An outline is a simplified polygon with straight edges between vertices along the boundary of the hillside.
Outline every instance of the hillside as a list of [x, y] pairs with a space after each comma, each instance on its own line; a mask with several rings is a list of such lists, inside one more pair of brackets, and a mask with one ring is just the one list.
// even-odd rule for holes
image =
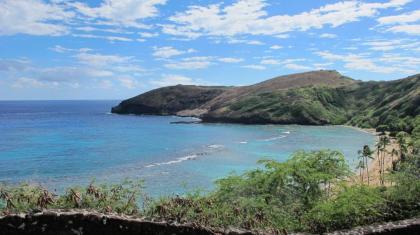
[[122, 102], [119, 106], [113, 108], [113, 112], [120, 113], [149, 114], [172, 114], [196, 116], [201, 118], [205, 122], [225, 122], [255, 124], [273, 123], [286, 124], [321, 125], [328, 124], [349, 124], [362, 127], [376, 127], [383, 124], [389, 125], [391, 129], [410, 129], [412, 120], [420, 114], [420, 75], [416, 75], [403, 79], [393, 81], [373, 82], [362, 82], [346, 77], [335, 71], [328, 71], [322, 70], [277, 77], [251, 86], [235, 87], [218, 87], [176, 86], [157, 89]]
[[165, 87], [153, 90], [129, 99], [123, 101], [117, 106], [112, 108], [112, 113], [125, 114], [139, 114], [162, 115], [172, 115], [183, 110], [195, 109], [226, 91], [229, 88], [221, 87], [210, 87], [186, 85], [178, 85], [176, 86]]

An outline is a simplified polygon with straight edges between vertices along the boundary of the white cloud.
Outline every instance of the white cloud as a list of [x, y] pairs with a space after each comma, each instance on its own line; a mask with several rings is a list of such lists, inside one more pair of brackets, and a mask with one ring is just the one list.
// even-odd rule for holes
[[136, 75], [145, 72], [145, 69], [139, 66], [134, 58], [130, 56], [110, 55], [98, 54], [82, 52], [75, 55], [75, 56], [80, 64], [86, 65], [85, 69], [89, 75], [95, 77], [101, 77], [112, 76], [115, 74], [125, 74]]
[[18, 59], [0, 59], [0, 72], [17, 72], [25, 70], [29, 68], [30, 66], [30, 61], [26, 60]]
[[66, 21], [72, 18], [74, 14], [65, 10], [63, 6], [59, 4], [49, 3], [45, 3], [40, 0], [2, 0], [0, 3], [0, 35], [28, 34], [33, 35], [47, 35], [56, 36], [66, 34], [70, 31], [65, 24]]
[[418, 51], [420, 47], [420, 43], [418, 40], [402, 39], [386, 40], [388, 39], [382, 39], [380, 40], [372, 40], [364, 42], [361, 44], [364, 45], [369, 46], [369, 49], [376, 51], [382, 51], [401, 50]]
[[359, 47], [351, 46], [349, 47], [344, 47], [341, 49], [348, 50], [357, 50], [358, 48]]
[[238, 63], [243, 61], [243, 59], [241, 58], [224, 57], [223, 57], [222, 58], [218, 58], [218, 61], [226, 63]]
[[284, 48], [282, 46], [278, 45], [274, 45], [269, 48], [273, 50], [278, 50]]
[[134, 89], [138, 87], [139, 85], [138, 81], [133, 78], [129, 76], [124, 76], [126, 77], [121, 77], [117, 79], [123, 87], [130, 89]]
[[288, 69], [295, 70], [309, 70], [312, 68], [307, 66], [306, 66], [293, 63], [287, 63], [289, 64], [285, 64], [284, 67]]
[[103, 67], [108, 65], [119, 64], [127, 62], [133, 59], [131, 58], [133, 57], [127, 57], [115, 55], [91, 54], [93, 53], [80, 53], [75, 56], [79, 61], [80, 63], [96, 67]]
[[159, 33], [142, 32], [141, 32], [138, 33], [141, 37], [146, 38], [150, 38], [159, 36]]
[[301, 66], [301, 65], [297, 65], [296, 62], [301, 62], [306, 60], [304, 59], [285, 59], [281, 60], [269, 58], [265, 58], [260, 61], [260, 64], [265, 65], [282, 65], [287, 68], [291, 69], [295, 69], [297, 70], [299, 66], [302, 67], [299, 69], [310, 69], [307, 67]]
[[250, 65], [246, 65], [240, 67], [251, 69], [258, 70], [265, 70], [266, 68], [265, 66], [252, 64]]
[[260, 41], [256, 40], [237, 39], [230, 39], [226, 42], [229, 44], [240, 44], [257, 45], [264, 45], [264, 43]]
[[31, 61], [23, 60], [6, 60], [0, 59], [0, 74], [4, 79], [9, 81], [14, 88], [45, 88], [64, 87], [77, 88], [83, 85], [95, 83], [89, 87], [108, 89], [112, 85], [116, 84], [124, 88], [131, 89], [140, 87], [140, 82], [136, 79], [147, 72], [147, 71], [140, 67], [137, 60], [133, 57], [129, 56], [111, 55], [95, 53], [91, 52], [91, 49], [84, 48], [78, 49], [72, 49], [59, 46], [52, 48], [71, 53], [70, 57], [76, 58], [78, 64], [69, 66], [39, 67], [33, 65]]
[[185, 58], [180, 61], [174, 62], [169, 63], [164, 65], [166, 68], [173, 69], [183, 69], [188, 70], [203, 69], [208, 67], [213, 64], [212, 60], [215, 59], [212, 57], [192, 57], [188, 58]]
[[244, 61], [242, 58], [227, 57], [205, 56], [197, 56], [193, 57], [189, 57], [176, 61], [174, 60], [170, 61], [164, 65], [167, 68], [172, 69], [176, 69], [180, 70], [182, 69], [187, 70], [204, 69], [219, 62], [224, 63], [238, 63]]
[[323, 38], [329, 38], [330, 39], [338, 37], [336, 36], [338, 35], [328, 33], [324, 33], [322, 34], [318, 37]]
[[126, 42], [130, 42], [134, 40], [132, 39], [127, 37], [115, 36], [107, 36], [91, 34], [73, 34], [71, 35], [75, 37], [88, 38], [99, 39], [103, 39], [107, 40], [111, 42], [117, 41]]
[[12, 85], [13, 88], [39, 88], [52, 87], [56, 87], [60, 84], [57, 82], [50, 82], [40, 81], [36, 79], [25, 77], [20, 77], [15, 80]]
[[63, 53], [72, 51], [72, 49], [66, 48], [59, 45], [55, 45], [54, 47], [50, 48], [49, 49], [58, 53]]
[[372, 17], [378, 14], [380, 9], [395, 8], [403, 6], [411, 0], [393, 0], [383, 3], [367, 3], [356, 1], [343, 1], [326, 5], [322, 7], [294, 15], [280, 15], [268, 16], [268, 14], [264, 9], [268, 4], [263, 0], [239, 0], [230, 5], [218, 4], [213, 4], [206, 6], [191, 6], [184, 12], [180, 12], [169, 18], [172, 24], [163, 25], [163, 33], [192, 38], [196, 38], [202, 36], [227, 36], [229, 37], [248, 34], [255, 35], [280, 35], [287, 32], [298, 31], [303, 31], [322, 28], [326, 25], [336, 27], [351, 22], [357, 21], [364, 17]]
[[87, 48], [73, 49], [64, 47], [60, 45], [56, 45], [53, 47], [49, 48], [49, 49], [58, 53], [62, 53], [73, 52], [88, 52], [93, 50], [89, 48]]
[[379, 23], [380, 29], [384, 28], [386, 32], [400, 33], [404, 33], [412, 35], [420, 35], [420, 10], [416, 10], [411, 12], [398, 15], [382, 17], [378, 18], [377, 20]]
[[[383, 73], [387, 74], [392, 73], [401, 73], [408, 74], [415, 73], [415, 69], [410, 68], [410, 64], [402, 63], [398, 63], [382, 64], [382, 65], [374, 61], [375, 59], [381, 62], [381, 58], [369, 58], [363, 55], [353, 54], [348, 54], [344, 55], [334, 54], [327, 51], [321, 51], [315, 53], [328, 61], [340, 61], [344, 63], [344, 67], [348, 69], [365, 71], [379, 73]], [[388, 58], [388, 62], [390, 62], [392, 58]]]
[[168, 59], [168, 58], [184, 54], [197, 52], [193, 49], [188, 49], [184, 51], [185, 50], [179, 50], [170, 46], [167, 46], [163, 47], [153, 47], [154, 52], [152, 55], [155, 57], [162, 59]]
[[[261, 41], [257, 40], [244, 39], [228, 37], [229, 38], [223, 38], [217, 37], [216, 40], [213, 41], [218, 44], [222, 43], [233, 44], [243, 44], [259, 46], [261, 45], [265, 45], [265, 43]], [[188, 38], [187, 40], [189, 40]]]
[[259, 63], [266, 65], [277, 65], [281, 64], [281, 62], [277, 60], [273, 59], [265, 59], [263, 60]]
[[386, 31], [396, 33], [404, 33], [412, 35], [420, 35], [420, 24], [411, 24], [407, 25], [399, 25], [393, 26], [387, 29]]
[[371, 46], [370, 47], [371, 50], [382, 51], [387, 51], [396, 49], [396, 45], [398, 45], [400, 44], [400, 40], [389, 40], [391, 41], [386, 40], [384, 41], [371, 41], [363, 43], [363, 45]]
[[97, 31], [104, 32], [112, 33], [123, 34], [133, 34], [133, 32], [123, 30], [119, 28], [103, 28], [88, 26], [81, 26], [83, 27], [79, 27], [73, 28], [78, 31], [89, 32], [93, 32]]
[[171, 74], [173, 75], [163, 75], [163, 77], [162, 78], [158, 80], [154, 80], [150, 82], [153, 86], [161, 87], [177, 85], [179, 84], [186, 85], [196, 85], [200, 84], [200, 80], [196, 80], [182, 75], [177, 75]]
[[401, 24], [412, 23], [420, 20], [420, 10], [416, 10], [408, 13], [398, 15], [381, 17], [376, 20], [382, 25], [395, 24]]
[[418, 57], [408, 56], [402, 55], [395, 53], [387, 53], [389, 54], [385, 54], [378, 59], [379, 61], [389, 63], [387, 64], [401, 65], [413, 70], [412, 74], [420, 72], [419, 71], [420, 63], [420, 58]]
[[288, 34], [280, 34], [273, 36], [277, 38], [284, 39], [288, 38], [291, 36]]
[[117, 25], [125, 27], [130, 27], [145, 28], [146, 26], [139, 21], [144, 20], [142, 19], [153, 17], [158, 15], [158, 11], [157, 6], [166, 4], [166, 0], [105, 0], [100, 6], [96, 7], [91, 7], [86, 4], [80, 2], [76, 2], [71, 4], [78, 12], [95, 20], [99, 20], [100, 19], [105, 21], [99, 23], [111, 25]]

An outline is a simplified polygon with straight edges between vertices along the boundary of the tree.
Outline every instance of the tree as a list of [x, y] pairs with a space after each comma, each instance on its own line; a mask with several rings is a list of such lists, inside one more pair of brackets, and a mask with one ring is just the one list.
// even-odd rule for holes
[[406, 160], [406, 156], [408, 153], [409, 142], [408, 140], [409, 136], [408, 133], [401, 131], [396, 135], [396, 139], [400, 150], [400, 159], [401, 161], [405, 161]]
[[365, 167], [364, 158], [363, 153], [362, 155], [362, 150], [358, 150], [358, 157], [359, 161], [357, 167], [356, 165], [356, 169], [359, 169], [359, 176], [362, 183], [362, 184], [364, 183], [364, 179], [363, 175]]
[[381, 185], [384, 185], [385, 167], [385, 158], [387, 151], [386, 153], [386, 148], [390, 141], [389, 137], [385, 135], [381, 135], [377, 144], [377, 148], [379, 164], [380, 181]]
[[363, 173], [365, 172], [363, 172], [365, 168], [365, 166], [363, 158], [361, 159], [359, 155], [359, 161], [357, 167], [356, 165], [356, 169], [359, 169], [359, 176], [363, 185], [364, 182], [364, 177]]
[[369, 168], [368, 161], [369, 159], [373, 159], [372, 155], [373, 153], [373, 152], [368, 145], [364, 145], [363, 148], [362, 155], [364, 159], [364, 164], [366, 168], [367, 178], [368, 184], [369, 186], [370, 181], [369, 172]]
[[[359, 163], [358, 167], [362, 167], [364, 171], [364, 169], [366, 169], [366, 173], [368, 185], [369, 185], [370, 180], [369, 173], [369, 159], [373, 159], [372, 155], [373, 153], [374, 152], [370, 149], [369, 145], [365, 145], [364, 147], [363, 145], [363, 149], [358, 151], [359, 157], [362, 163], [359, 162]], [[362, 181], [363, 183], [363, 179], [362, 177]]]

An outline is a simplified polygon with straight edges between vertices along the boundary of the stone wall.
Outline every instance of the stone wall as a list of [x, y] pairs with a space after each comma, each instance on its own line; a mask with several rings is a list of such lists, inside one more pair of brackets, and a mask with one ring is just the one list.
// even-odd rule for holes
[[412, 219], [390, 222], [382, 224], [377, 224], [368, 226], [358, 227], [350, 230], [346, 230], [330, 233], [330, 235], [388, 235], [397, 235], [401, 234], [408, 235], [420, 235], [420, 219], [418, 218], [416, 219]]
[[40, 213], [28, 214], [9, 215], [4, 217], [0, 217], [0, 235], [22, 235], [29, 234], [33, 235], [37, 234], [54, 235], [80, 235], [84, 234], [113, 235], [119, 234], [128, 235], [142, 234], [146, 235], [181, 234], [189, 235], [232, 234], [252, 234], [247, 232], [235, 231], [217, 232], [206, 228], [192, 225], [180, 225], [157, 222], [144, 221], [140, 219], [129, 217], [114, 215], [107, 215], [84, 211], [45, 211]]
[[[192, 235], [211, 235], [215, 234], [240, 235], [252, 235], [253, 233], [236, 229], [224, 230], [214, 230], [190, 224], [180, 225], [161, 222], [155, 222], [145, 221], [141, 219], [117, 215], [106, 215], [98, 213], [83, 211], [63, 211], [56, 210], [52, 211], [47, 211], [31, 214], [25, 214], [11, 215], [0, 217], [0, 235], [33, 235], [37, 234], [54, 235], [58, 234], [63, 235], [86, 235], [90, 234], [111, 235], [117, 234], [128, 235], [142, 234], [149, 235], [179, 234]], [[333, 235], [342, 235], [353, 234], [374, 235], [409, 234], [415, 235], [420, 234], [420, 219], [410, 219], [382, 224], [360, 227], [350, 230], [338, 231], [330, 234]]]

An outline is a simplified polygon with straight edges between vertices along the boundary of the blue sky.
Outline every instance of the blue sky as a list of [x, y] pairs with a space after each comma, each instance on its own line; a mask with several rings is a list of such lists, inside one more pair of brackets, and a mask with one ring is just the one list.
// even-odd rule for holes
[[396, 79], [419, 73], [420, 63], [420, 1], [404, 0], [341, 1], [333, 0], [320, 1], [306, 0], [293, 1], [283, 0], [242, 0], [224, 1], [202, 0], [93, 0], [89, 1], [73, 0], [0, 0], [0, 100], [25, 99], [123, 99], [157, 87], [180, 84], [225, 85], [248, 85], [280, 75], [322, 69], [334, 69], [353, 78], [363, 80], [387, 80]]

